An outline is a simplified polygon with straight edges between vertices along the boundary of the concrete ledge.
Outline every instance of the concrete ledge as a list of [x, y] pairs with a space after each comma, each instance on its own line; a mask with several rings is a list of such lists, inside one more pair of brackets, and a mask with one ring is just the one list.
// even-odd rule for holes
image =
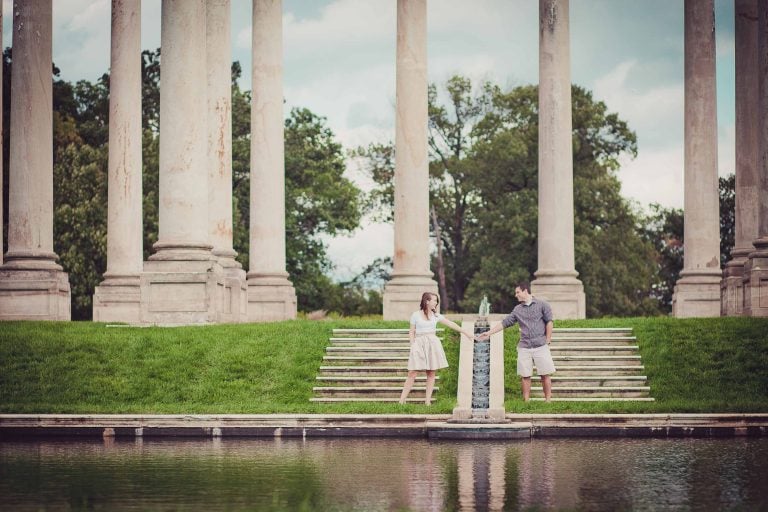
[[48, 436], [83, 437], [357, 437], [418, 437], [464, 439], [504, 439], [524, 437], [704, 437], [768, 436], [768, 413], [731, 413], [724, 414], [506, 414], [506, 422], [475, 424], [448, 423], [450, 414], [391, 415], [361, 414], [185, 415], [130, 415], [24, 414], [0, 414], [0, 439], [41, 437]]

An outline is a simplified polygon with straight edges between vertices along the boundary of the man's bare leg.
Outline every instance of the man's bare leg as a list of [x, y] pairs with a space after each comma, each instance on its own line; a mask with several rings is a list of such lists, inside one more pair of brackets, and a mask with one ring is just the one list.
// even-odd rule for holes
[[529, 401], [531, 388], [531, 377], [521, 377], [521, 383], [523, 398], [524, 401]]
[[545, 401], [551, 401], [551, 390], [552, 386], [551, 381], [551, 375], [542, 375], [541, 378], [544, 395]]

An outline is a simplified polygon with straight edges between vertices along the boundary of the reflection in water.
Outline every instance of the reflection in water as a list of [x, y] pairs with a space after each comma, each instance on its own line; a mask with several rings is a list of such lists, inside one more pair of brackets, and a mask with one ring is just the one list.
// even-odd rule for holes
[[630, 509], [762, 508], [768, 503], [768, 439], [551, 439], [463, 442], [390, 439], [265, 439], [127, 440], [108, 438], [102, 441], [60, 441], [0, 442], [0, 510], [77, 509], [90, 508], [106, 510], [209, 509], [250, 510], [482, 510], [573, 509], [605, 510]]

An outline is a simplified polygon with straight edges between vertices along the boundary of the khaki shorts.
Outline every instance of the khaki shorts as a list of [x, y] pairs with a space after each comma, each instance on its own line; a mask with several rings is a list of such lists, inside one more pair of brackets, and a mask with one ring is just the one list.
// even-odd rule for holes
[[526, 348], [517, 348], [518, 357], [517, 360], [517, 373], [522, 377], [531, 377], [533, 373], [533, 366], [536, 366], [538, 375], [548, 375], [556, 372], [555, 367], [550, 351], [549, 346], [545, 344], [543, 346], [530, 349]]

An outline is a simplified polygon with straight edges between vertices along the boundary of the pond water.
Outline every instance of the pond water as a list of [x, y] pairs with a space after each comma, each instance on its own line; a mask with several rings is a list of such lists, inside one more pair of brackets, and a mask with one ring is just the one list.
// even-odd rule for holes
[[45, 440], [0, 442], [0, 510], [436, 510], [664, 510], [768, 509], [768, 438], [690, 439], [551, 439], [469, 442], [402, 439], [266, 439], [144, 440]]

